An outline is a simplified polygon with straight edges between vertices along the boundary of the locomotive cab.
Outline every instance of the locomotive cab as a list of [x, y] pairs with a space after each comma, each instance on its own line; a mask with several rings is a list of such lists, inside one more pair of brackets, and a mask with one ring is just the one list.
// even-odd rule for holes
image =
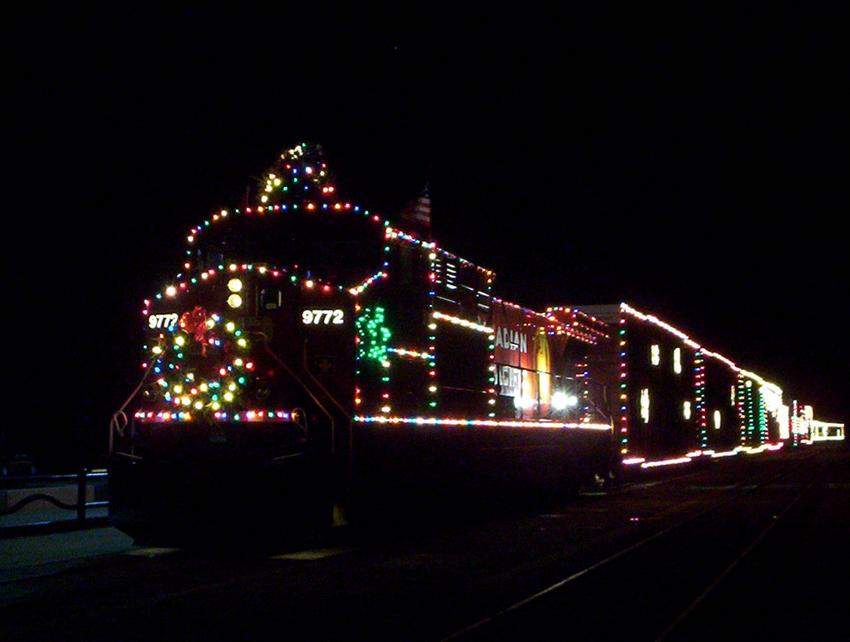
[[[285, 212], [264, 210], [244, 213], [216, 229], [193, 230], [184, 273], [144, 304], [144, 381], [128, 424], [115, 439], [112, 482], [115, 523], [135, 535], [151, 524], [168, 525], [168, 532], [180, 531], [178, 523], [190, 516], [186, 528], [194, 532], [212, 516], [219, 533], [236, 520], [233, 510], [268, 513], [272, 505], [281, 531], [328, 520], [334, 500], [345, 490], [350, 452], [353, 407], [355, 332], [353, 291], [382, 268], [382, 228], [364, 215], [327, 217], [304, 211]], [[151, 502], [150, 493], [158, 493], [163, 499]]]

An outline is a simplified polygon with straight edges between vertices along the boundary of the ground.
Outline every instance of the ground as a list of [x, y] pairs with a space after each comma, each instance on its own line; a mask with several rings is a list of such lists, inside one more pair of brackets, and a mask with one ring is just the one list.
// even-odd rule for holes
[[[708, 467], [671, 470], [612, 491], [586, 493], [539, 510], [507, 513], [450, 523], [339, 532], [301, 548], [259, 553], [247, 547], [209, 553], [141, 548], [113, 529], [103, 528], [44, 536], [0, 540], [0, 640], [43, 640], [394, 639], [562, 639], [622, 640], [835, 639], [846, 635], [850, 528], [850, 451], [842, 447], [814, 447], [800, 451], [719, 461]], [[245, 532], [264, 528], [261, 515]]]

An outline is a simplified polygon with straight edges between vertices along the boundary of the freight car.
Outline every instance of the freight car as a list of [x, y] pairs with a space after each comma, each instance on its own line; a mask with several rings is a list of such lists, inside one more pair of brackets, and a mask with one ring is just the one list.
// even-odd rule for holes
[[[741, 368], [730, 359], [699, 344], [685, 333], [657, 317], [623, 303], [618, 305], [583, 306], [584, 312], [605, 321], [611, 329], [611, 338], [593, 352], [589, 371], [605, 381], [617, 382], [618, 392], [609, 410], [616, 418], [617, 448], [623, 465], [645, 468], [689, 463], [695, 460], [779, 450], [789, 436], [789, 406], [783, 403], [783, 390], [757, 374]], [[558, 314], [558, 308], [551, 308], [549, 313]]]
[[781, 388], [700, 344], [670, 324], [628, 305], [552, 307], [541, 313], [497, 297], [494, 272], [440, 248], [429, 236], [427, 201], [403, 214], [404, 227], [340, 195], [319, 147], [304, 143], [284, 152], [262, 178], [256, 205], [220, 210], [189, 231], [182, 271], [143, 305], [144, 348], [141, 383], [114, 418], [110, 429], [113, 519], [134, 535], [157, 529], [241, 533], [239, 512], [263, 516], [264, 529], [276, 533], [341, 516], [331, 507], [394, 512], [404, 503], [444, 504], [468, 491], [492, 497], [530, 488], [536, 492], [575, 487], [581, 480], [605, 481], [621, 472], [777, 450], [784, 445], [843, 438], [843, 425], [816, 422], [808, 405], [784, 403]]

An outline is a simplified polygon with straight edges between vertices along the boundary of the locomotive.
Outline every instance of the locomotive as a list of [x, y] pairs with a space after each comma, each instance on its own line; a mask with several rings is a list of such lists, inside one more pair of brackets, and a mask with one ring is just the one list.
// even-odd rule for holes
[[[112, 515], [117, 526], [137, 536], [159, 528], [231, 532], [245, 522], [234, 513], [260, 514], [271, 532], [285, 532], [370, 510], [391, 513], [407, 502], [448, 502], [464, 489], [496, 496], [517, 489], [571, 489], [584, 480], [605, 480], [626, 466], [688, 461], [741, 448], [778, 447], [782, 407], [779, 388], [718, 358], [670, 326], [646, 326], [684, 344], [685, 356], [676, 351], [675, 382], [653, 401], [652, 420], [665, 424], [665, 431], [650, 426], [649, 385], [662, 386], [658, 375], [637, 365], [646, 347], [654, 364], [659, 343], [650, 336], [636, 353], [624, 338], [626, 322], [641, 314], [629, 306], [587, 311], [572, 306], [536, 311], [497, 297], [495, 272], [447, 251], [431, 240], [421, 218], [403, 211], [404, 227], [340, 195], [320, 146], [304, 143], [283, 152], [262, 177], [257, 202], [249, 207], [219, 210], [188, 232], [182, 271], [143, 305], [143, 380], [115, 417], [110, 431]], [[723, 449], [711, 447], [712, 392], [705, 389], [706, 359], [735, 370], [717, 389], [732, 387], [731, 403], [722, 408], [730, 426], [738, 426], [736, 386], [761, 408], [761, 430], [739, 443], [736, 430], [723, 424]], [[685, 415], [658, 414], [659, 400], [671, 396], [684, 398]]]

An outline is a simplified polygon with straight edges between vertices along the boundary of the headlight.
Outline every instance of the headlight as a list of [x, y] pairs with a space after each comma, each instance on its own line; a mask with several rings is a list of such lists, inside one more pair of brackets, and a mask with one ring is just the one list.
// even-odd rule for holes
[[565, 409], [568, 407], [574, 407], [578, 404], [579, 400], [577, 396], [573, 394], [569, 394], [560, 391], [553, 393], [552, 400], [552, 406], [557, 412]]

